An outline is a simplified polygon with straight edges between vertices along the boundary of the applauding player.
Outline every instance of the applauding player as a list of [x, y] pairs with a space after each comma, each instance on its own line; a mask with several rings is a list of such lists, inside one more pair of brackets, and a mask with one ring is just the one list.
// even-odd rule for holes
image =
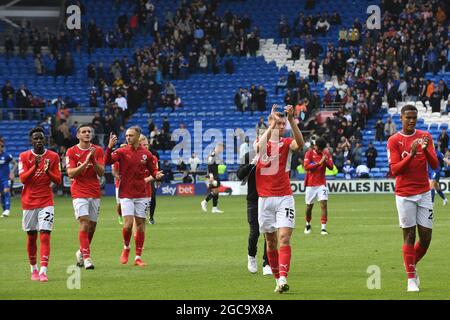
[[93, 128], [88, 124], [82, 124], [77, 129], [77, 136], [79, 143], [67, 150], [66, 157], [67, 175], [74, 180], [71, 186], [71, 192], [76, 219], [78, 219], [80, 225], [79, 230], [79, 235], [80, 249], [76, 252], [77, 264], [80, 267], [84, 265], [85, 269], [95, 269], [90, 254], [90, 245], [93, 238], [97, 223], [100, 206], [100, 200], [101, 194], [99, 177], [104, 176], [104, 154], [102, 148], [91, 143], [93, 136]]
[[124, 226], [122, 232], [124, 243], [124, 247], [119, 261], [123, 264], [127, 264], [130, 250], [129, 246], [132, 233], [133, 222], [136, 221], [136, 231], [135, 238], [136, 248], [135, 265], [142, 266], [146, 266], [141, 257], [145, 238], [145, 225], [146, 213], [149, 202], [147, 195], [147, 179], [146, 171], [159, 181], [163, 176], [162, 172], [158, 171], [155, 165], [153, 156], [150, 152], [140, 145], [139, 140], [141, 132], [140, 127], [130, 127], [126, 132], [127, 146], [120, 148], [113, 152], [112, 149], [117, 142], [117, 137], [111, 133], [105, 156], [105, 164], [110, 165], [118, 161], [119, 165], [119, 173], [120, 179], [119, 192], [119, 196], [122, 213], [124, 220]]
[[[27, 232], [27, 248], [29, 260], [31, 267], [31, 280], [44, 282], [48, 281], [47, 274], [47, 270], [50, 253], [50, 235], [53, 228], [54, 219], [53, 192], [50, 183], [61, 184], [60, 158], [56, 152], [45, 149], [45, 139], [44, 130], [39, 127], [31, 130], [29, 134], [33, 149], [21, 153], [19, 157], [19, 175], [20, 179], [23, 184], [22, 197], [23, 220], [22, 222], [23, 230]], [[37, 232], [40, 232], [40, 255], [41, 267], [39, 273], [36, 260], [37, 248]]]
[[304, 160], [304, 167], [306, 171], [305, 182], [306, 191], [305, 192], [305, 201], [307, 206], [306, 211], [306, 225], [304, 233], [308, 235], [311, 231], [311, 216], [315, 198], [319, 200], [322, 212], [321, 223], [322, 224], [321, 233], [323, 235], [329, 234], [326, 229], [327, 217], [327, 210], [328, 190], [325, 177], [326, 168], [333, 170], [333, 163], [332, 158], [326, 147], [326, 141], [322, 138], [318, 138], [315, 143], [313, 149], [306, 152]]
[[[256, 168], [256, 184], [259, 197], [258, 202], [258, 216], [260, 231], [265, 233], [267, 244], [267, 255], [272, 272], [276, 280], [275, 292], [283, 293], [289, 290], [287, 279], [291, 258], [290, 238], [295, 227], [295, 203], [291, 188], [289, 175], [292, 152], [298, 150], [303, 147], [304, 143], [303, 137], [293, 117], [294, 111], [293, 106], [286, 106], [285, 111], [295, 139], [283, 137], [286, 125], [284, 114], [276, 111], [275, 104], [269, 117], [269, 127], [256, 144], [256, 150], [259, 156]], [[280, 246], [278, 251], [278, 241]]]
[[[416, 265], [426, 253], [431, 241], [433, 220], [433, 208], [427, 170], [428, 164], [435, 170], [438, 165], [438, 161], [430, 133], [416, 129], [418, 111], [415, 106], [405, 105], [401, 111], [402, 130], [389, 138], [387, 147], [390, 169], [396, 179], [395, 194], [400, 226], [403, 230], [404, 243], [402, 247], [404, 262], [408, 280], [407, 291], [419, 291], [420, 284], [416, 269]], [[419, 241], [415, 244], [416, 234], [416, 227], [419, 235]]]

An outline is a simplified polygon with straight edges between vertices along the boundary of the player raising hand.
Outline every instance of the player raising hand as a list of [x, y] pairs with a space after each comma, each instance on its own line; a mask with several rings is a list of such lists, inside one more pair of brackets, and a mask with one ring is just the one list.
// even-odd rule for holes
[[284, 108], [295, 139], [283, 137], [286, 125], [286, 119], [283, 113], [275, 111], [278, 106], [274, 105], [268, 119], [269, 127], [256, 143], [256, 150], [258, 154], [258, 160], [256, 168], [256, 184], [259, 197], [258, 202], [258, 219], [261, 232], [265, 233], [267, 244], [267, 253], [269, 264], [276, 281], [275, 292], [283, 293], [289, 290], [287, 279], [291, 258], [290, 238], [295, 227], [295, 203], [291, 188], [289, 175], [292, 152], [298, 150], [303, 147], [304, 143], [303, 137], [293, 117], [294, 109], [289, 105]]

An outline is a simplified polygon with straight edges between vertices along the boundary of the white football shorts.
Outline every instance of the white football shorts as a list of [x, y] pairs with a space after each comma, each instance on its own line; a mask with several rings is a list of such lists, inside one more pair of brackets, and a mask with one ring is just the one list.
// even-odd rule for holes
[[73, 201], [74, 213], [77, 220], [81, 217], [84, 216], [88, 216], [90, 221], [97, 222], [100, 209], [100, 199], [98, 198], [75, 198], [77, 199], [73, 199]]
[[328, 189], [326, 185], [321, 185], [323, 186], [310, 186], [306, 187], [305, 192], [305, 203], [308, 205], [313, 204], [314, 200], [317, 198], [318, 201], [327, 201], [328, 199]]
[[398, 212], [399, 218], [399, 223], [401, 228], [407, 228], [415, 226], [420, 225], [427, 228], [432, 229], [433, 225], [433, 204], [431, 198], [431, 192], [429, 191], [422, 194], [407, 197], [403, 197], [396, 195], [396, 204]]
[[54, 206], [47, 206], [47, 207], [29, 210], [23, 210], [22, 227], [24, 231], [40, 231], [44, 230], [48, 231], [52, 231], [54, 222]]
[[259, 197], [258, 202], [258, 220], [260, 228], [260, 232], [267, 233], [272, 233], [283, 227], [286, 227], [294, 229], [295, 227], [295, 201], [293, 195], [288, 196], [272, 197]]
[[137, 198], [133, 199], [129, 198], [120, 198], [120, 202], [122, 214], [122, 216], [134, 216], [140, 218], [146, 218], [146, 213], [148, 209], [150, 202], [150, 198]]

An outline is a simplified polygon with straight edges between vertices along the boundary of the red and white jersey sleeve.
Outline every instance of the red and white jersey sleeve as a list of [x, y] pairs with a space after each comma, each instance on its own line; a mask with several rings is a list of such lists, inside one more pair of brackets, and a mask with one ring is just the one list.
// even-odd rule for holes
[[[94, 165], [91, 160], [82, 173], [75, 177], [71, 187], [72, 198], [101, 198], [100, 180], [94, 168]], [[66, 162], [67, 168], [76, 168], [83, 164], [91, 151], [88, 149], [81, 149], [77, 144], [66, 151]], [[104, 153], [102, 148], [96, 145], [90, 145], [95, 148], [94, 157], [95, 162], [101, 165], [104, 165]]]
[[260, 154], [256, 168], [256, 184], [258, 195], [261, 197], [285, 196], [292, 195], [292, 191], [289, 178], [291, 166], [292, 152], [290, 148], [290, 145], [294, 139], [292, 138], [281, 138], [279, 142], [268, 141], [267, 146], [267, 150], [266, 154], [262, 154], [262, 150], [259, 150]]
[[[51, 186], [51, 180], [48, 174], [44, 173], [44, 168], [46, 160], [50, 161], [49, 172], [56, 176], [61, 175], [60, 158], [58, 154], [49, 150], [45, 150], [44, 154], [42, 154], [42, 159], [34, 173], [24, 184], [21, 197], [22, 207], [23, 210], [30, 210], [47, 207], [48, 206], [53, 206], [53, 192]], [[31, 149], [20, 154], [19, 159], [19, 175], [31, 169], [35, 164], [36, 155]]]
[[[413, 134], [409, 136], [399, 132], [389, 138], [387, 146], [389, 165], [393, 174], [395, 175], [396, 181], [395, 191], [396, 195], [405, 197], [422, 194], [430, 190], [428, 175], [428, 160], [421, 146], [422, 140], [425, 136], [428, 136], [430, 140], [428, 151], [432, 156], [436, 157], [431, 135], [428, 132], [417, 130]], [[393, 166], [397, 165], [404, 159], [410, 155], [411, 146], [416, 139], [419, 139], [419, 145], [416, 154], [401, 172], [396, 174], [395, 170], [392, 170]]]

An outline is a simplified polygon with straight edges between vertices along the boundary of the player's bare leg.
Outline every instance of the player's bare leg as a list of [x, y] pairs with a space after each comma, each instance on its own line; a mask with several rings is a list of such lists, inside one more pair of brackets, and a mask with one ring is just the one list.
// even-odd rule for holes
[[118, 221], [120, 225], [123, 225], [123, 219], [121, 210], [121, 206], [120, 204], [116, 204], [116, 210], [118, 217]]
[[279, 284], [278, 286], [280, 276], [279, 271], [279, 264], [278, 241], [278, 235], [276, 231], [272, 233], [265, 233], [265, 236], [267, 248], [267, 255], [269, 264], [276, 282], [276, 286], [274, 292], [280, 292], [279, 289]]
[[37, 231], [28, 231], [27, 234], [27, 251], [29, 259], [31, 271], [31, 280], [35, 281], [39, 281], [39, 271], [38, 269], [36, 256], [37, 254]]
[[418, 292], [419, 289], [416, 277], [416, 271], [415, 267], [416, 265], [416, 255], [414, 246], [416, 235], [416, 226], [407, 228], [403, 228], [403, 233], [404, 243], [402, 247], [404, 262], [408, 280], [408, 284], [407, 291], [410, 292]]
[[124, 241], [124, 247], [120, 258], [120, 262], [123, 264], [127, 264], [128, 262], [129, 255], [130, 251], [130, 240], [131, 238], [134, 221], [134, 216], [125, 216], [123, 217], [124, 223], [124, 227], [123, 225], [122, 233]]
[[146, 219], [144, 218], [135, 217], [135, 227], [136, 225], [135, 239], [136, 253], [134, 265], [143, 267], [146, 265], [142, 260], [142, 258], [141, 258], [144, 245], [145, 237], [145, 227]]
[[322, 213], [321, 220], [321, 234], [323, 235], [327, 235], [328, 233], [326, 229], [327, 217], [327, 200], [322, 200], [321, 202], [320, 200], [320, 205]]
[[307, 204], [306, 206], [306, 210], [305, 219], [306, 223], [304, 233], [306, 234], [310, 234], [311, 230], [312, 211], [314, 205], [315, 204]]

